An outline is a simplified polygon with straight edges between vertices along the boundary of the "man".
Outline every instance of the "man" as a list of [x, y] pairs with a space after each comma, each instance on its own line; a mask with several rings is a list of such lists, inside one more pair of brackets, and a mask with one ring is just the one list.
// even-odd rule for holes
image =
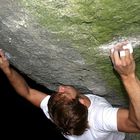
[[[84, 95], [78, 92], [74, 87], [65, 85], [59, 86], [58, 91], [50, 96], [37, 90], [33, 89], [27, 85], [26, 81], [13, 69], [10, 66], [8, 61], [4, 55], [1, 49], [0, 51], [0, 67], [2, 71], [3, 71], [18, 94], [25, 98], [29, 101], [36, 106], [41, 108], [47, 117], [60, 129], [62, 133], [67, 139], [72, 140], [123, 140], [125, 136], [123, 132], [130, 132], [139, 133], [140, 131], [140, 82], [137, 77], [135, 73], [135, 64], [132, 53], [130, 53], [128, 49], [123, 49], [123, 46], [126, 45], [126, 41], [121, 43], [118, 43], [110, 53], [110, 57], [112, 61], [114, 69], [117, 71], [120, 76], [128, 94], [130, 100], [130, 104], [129, 109], [119, 108], [112, 107], [104, 98], [93, 95]], [[124, 55], [119, 55], [123, 50]]]

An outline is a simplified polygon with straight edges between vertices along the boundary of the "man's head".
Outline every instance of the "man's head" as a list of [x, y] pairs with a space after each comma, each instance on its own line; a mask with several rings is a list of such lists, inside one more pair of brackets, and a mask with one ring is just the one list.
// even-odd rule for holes
[[67, 135], [81, 135], [88, 127], [88, 119], [87, 121], [88, 115], [88, 110], [86, 106], [84, 104], [84, 95], [80, 94], [74, 87], [70, 86], [60, 86], [59, 85], [58, 92], [53, 94], [50, 98], [48, 105], [49, 111], [50, 116], [53, 121], [62, 132]]

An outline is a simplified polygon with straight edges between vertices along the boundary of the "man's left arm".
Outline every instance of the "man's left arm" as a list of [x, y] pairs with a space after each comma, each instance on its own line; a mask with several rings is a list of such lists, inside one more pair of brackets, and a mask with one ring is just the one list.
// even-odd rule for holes
[[4, 73], [8, 79], [10, 83], [13, 87], [15, 89], [16, 93], [23, 97], [27, 100], [31, 102], [34, 105], [38, 107], [40, 107], [40, 104], [43, 99], [47, 96], [47, 94], [37, 90], [30, 87], [22, 76], [16, 71], [11, 67], [10, 66], [9, 62], [4, 54], [4, 53], [1, 49], [0, 51], [0, 68]]

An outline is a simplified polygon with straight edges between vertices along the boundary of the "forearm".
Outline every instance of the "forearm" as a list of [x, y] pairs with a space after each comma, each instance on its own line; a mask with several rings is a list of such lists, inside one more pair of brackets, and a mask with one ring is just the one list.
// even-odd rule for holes
[[18, 94], [24, 97], [27, 97], [25, 96], [29, 95], [29, 86], [28, 85], [22, 76], [16, 72], [13, 68], [9, 67], [8, 69], [3, 71], [7, 77], [10, 83]]
[[123, 79], [123, 83], [128, 94], [130, 101], [129, 114], [129, 118], [133, 121], [140, 127], [140, 82], [136, 76], [134, 75], [132, 76], [131, 76], [125, 79]]

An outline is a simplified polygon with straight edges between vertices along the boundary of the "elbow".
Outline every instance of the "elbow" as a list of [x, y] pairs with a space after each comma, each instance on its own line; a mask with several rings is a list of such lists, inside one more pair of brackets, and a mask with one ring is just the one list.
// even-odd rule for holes
[[137, 121], [136, 124], [138, 129], [140, 130], [140, 121]]
[[137, 129], [138, 132], [140, 132], [140, 120], [139, 120], [135, 118], [136, 119], [132, 118], [129, 118], [130, 122], [130, 123], [133, 127]]
[[26, 89], [23, 89], [21, 93], [21, 97], [22, 96], [27, 99], [30, 97], [32, 89], [30, 87], [26, 87]]
[[[138, 116], [134, 118], [136, 119], [134, 120], [136, 125], [139, 130], [140, 130], [140, 119], [139, 115], [135, 115]], [[140, 112], [139, 111], [139, 113], [140, 113]]]
[[133, 122], [138, 130], [140, 131], [140, 120], [135, 119], [137, 120], [133, 121]]
[[27, 91], [29, 96], [30, 94], [31, 96], [33, 89], [32, 88], [28, 87]]

